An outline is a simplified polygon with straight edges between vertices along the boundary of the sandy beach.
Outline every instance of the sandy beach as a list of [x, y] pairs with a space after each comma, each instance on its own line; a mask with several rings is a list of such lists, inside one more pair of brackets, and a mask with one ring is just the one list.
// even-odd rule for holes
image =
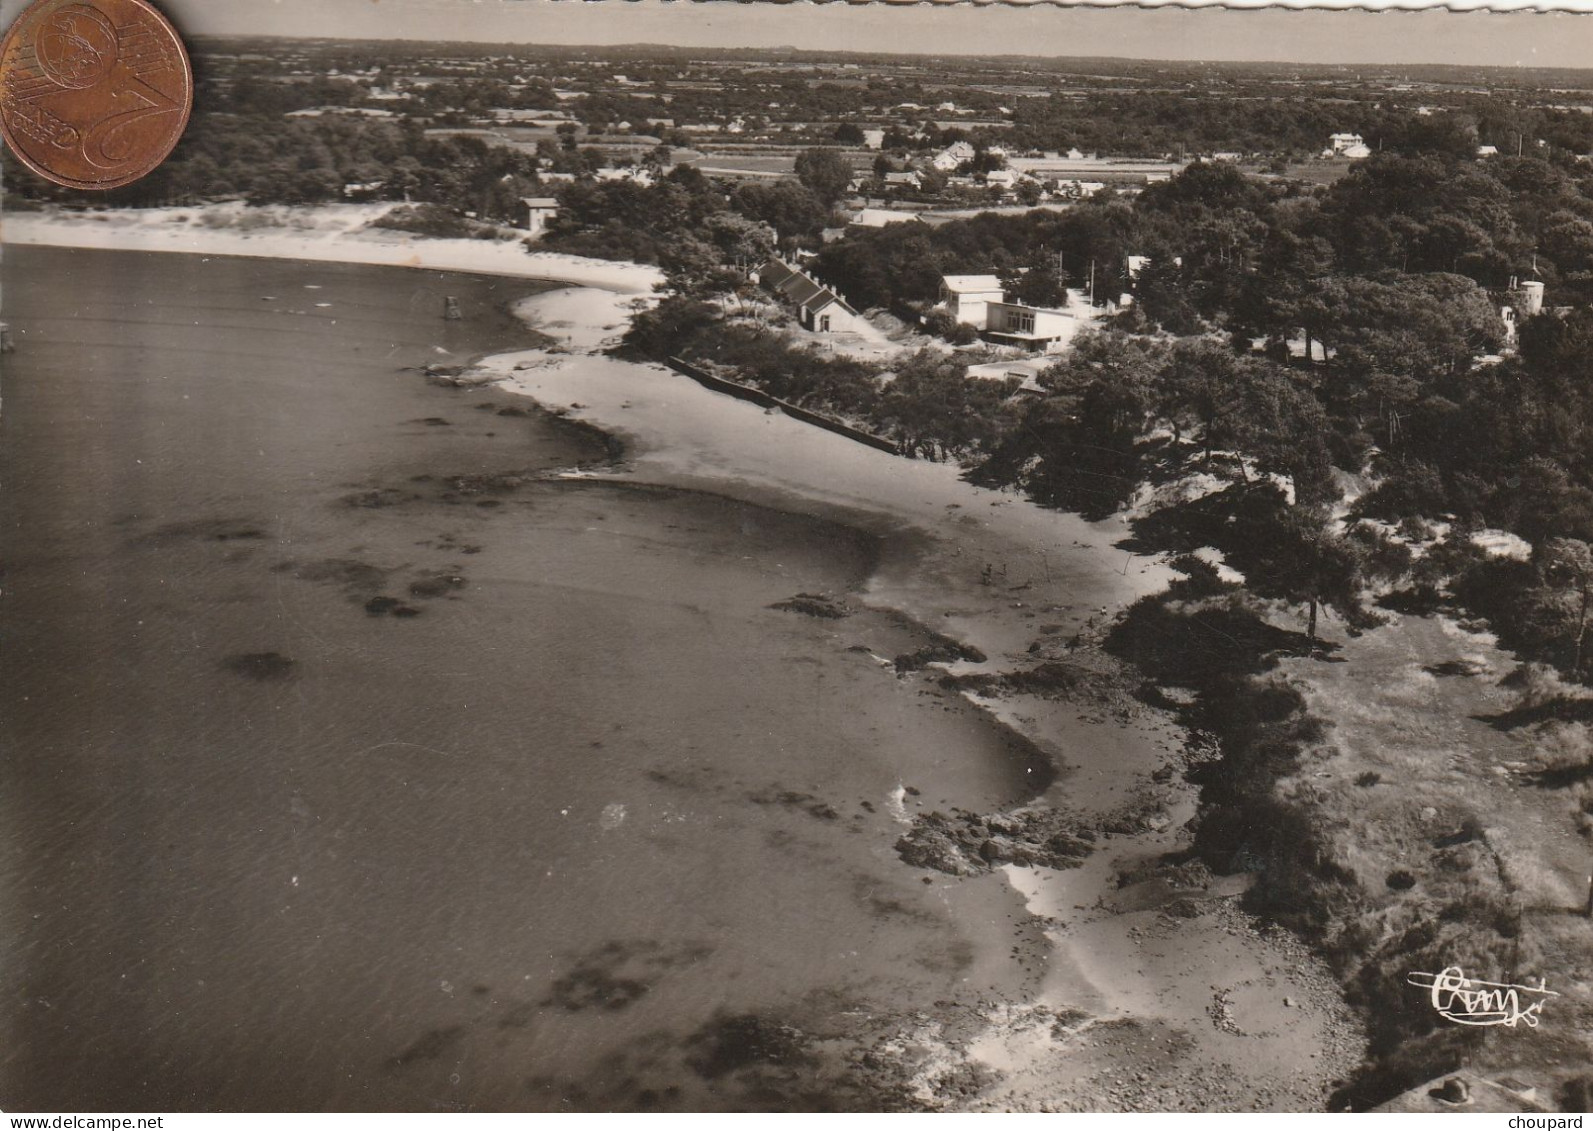
[[[696, 492], [852, 527], [880, 540], [875, 570], [849, 598], [951, 638], [970, 652], [899, 676], [926, 695], [958, 696], [958, 708], [985, 711], [1045, 753], [1057, 777], [1017, 814], [1058, 813], [1095, 840], [1079, 868], [1000, 866], [1005, 902], [1025, 920], [1015, 931], [1019, 961], [1033, 972], [1022, 999], [946, 1005], [912, 1002], [871, 1047], [889, 1054], [868, 1071], [896, 1082], [906, 1073], [918, 1106], [933, 1109], [1036, 1110], [1313, 1110], [1360, 1060], [1363, 1041], [1324, 967], [1289, 936], [1262, 932], [1232, 904], [1237, 886], [1182, 887], [1156, 872], [1158, 859], [1187, 845], [1194, 791], [1181, 780], [1184, 737], [1168, 719], [1107, 688], [1061, 693], [943, 689], [944, 676], [1023, 672], [1046, 660], [1093, 663], [1090, 643], [1123, 607], [1167, 584], [1166, 567], [1114, 547], [1126, 532], [1121, 520], [1094, 523], [963, 482], [957, 466], [902, 459], [708, 390], [662, 366], [621, 361], [606, 354], [658, 280], [651, 268], [527, 252], [517, 243], [413, 239], [363, 229], [372, 211], [349, 206], [293, 215], [291, 227], [240, 229], [200, 222], [198, 209], [63, 216], [24, 213], [4, 219], [6, 242], [418, 267], [554, 280], [573, 285], [528, 298], [515, 313], [559, 346], [501, 354], [478, 361], [472, 376], [621, 440], [625, 452], [618, 463], [566, 474], [569, 480]], [[951, 907], [971, 915], [1002, 915], [989, 883], [924, 872]], [[922, 801], [903, 795], [899, 819], [908, 826], [925, 815]]]
[[[1173, 894], [1157, 881], [1120, 886], [1120, 877], [1188, 844], [1183, 826], [1194, 813], [1193, 789], [1165, 779], [1181, 757], [1182, 735], [1163, 716], [1120, 702], [1081, 714], [1079, 701], [1008, 693], [999, 698], [968, 697], [1044, 749], [1063, 772], [1037, 804], [1120, 829], [1080, 869], [1003, 868], [1049, 941], [1042, 987], [1032, 1002], [992, 1003], [981, 1025], [936, 1055], [998, 1069], [1002, 1080], [965, 1105], [984, 1110], [1220, 1110], [1233, 1105], [1279, 1111], [1319, 1109], [1332, 1085], [1360, 1061], [1360, 1033], [1325, 968], [1294, 940], [1278, 933], [1261, 936], [1229, 900], [1242, 886], [1203, 892], [1194, 913], [1167, 914]], [[819, 514], [882, 535], [886, 551], [862, 598], [978, 648], [989, 661], [938, 664], [948, 672], [1024, 670], [1036, 661], [1030, 647], [1100, 630], [1127, 604], [1166, 585], [1166, 567], [1113, 548], [1124, 532], [1116, 519], [1096, 523], [966, 483], [954, 465], [905, 460], [707, 390], [662, 366], [630, 363], [601, 355], [625, 329], [626, 299], [588, 289], [566, 289], [532, 297], [518, 311], [529, 324], [568, 343], [569, 354], [528, 351], [488, 359], [481, 368], [547, 408], [624, 438], [627, 460], [605, 475], [701, 489], [782, 509]], [[996, 585], [981, 580], [986, 564], [995, 569]]]
[[544, 252], [529, 253], [519, 240], [424, 239], [367, 226], [393, 205], [331, 205], [314, 208], [273, 207], [252, 209], [235, 203], [200, 207], [69, 213], [11, 213], [0, 222], [0, 243], [11, 244], [252, 257], [401, 267], [556, 280], [628, 294], [649, 294], [661, 277], [654, 268]]

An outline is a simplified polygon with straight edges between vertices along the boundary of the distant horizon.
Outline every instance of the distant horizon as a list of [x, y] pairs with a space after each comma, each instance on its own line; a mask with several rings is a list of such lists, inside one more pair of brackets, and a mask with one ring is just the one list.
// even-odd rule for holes
[[[1167, 7], [1083, 7], [1040, 4], [773, 3], [725, 0], [179, 0], [156, 1], [187, 36], [272, 36], [303, 39], [396, 40], [605, 49], [632, 47], [819, 51], [832, 53], [1093, 59], [1180, 63], [1336, 66], [1476, 66], [1536, 69], [1593, 69], [1593, 0], [1575, 0], [1579, 11], [1550, 12], [1301, 10]], [[27, 0], [0, 0], [0, 22], [13, 20]]]
[[1042, 63], [1073, 61], [1103, 64], [1156, 64], [1197, 66], [1335, 68], [1418, 69], [1472, 67], [1485, 71], [1540, 70], [1593, 72], [1593, 58], [1583, 64], [1509, 64], [1400, 61], [1380, 62], [1369, 61], [1319, 62], [1278, 58], [1224, 59], [1166, 56], [1043, 54], [1008, 52], [958, 51], [911, 51], [900, 49], [829, 49], [788, 45], [685, 44], [656, 41], [529, 44], [512, 40], [435, 39], [400, 36], [296, 36], [254, 32], [189, 32], [193, 39], [222, 40], [256, 39], [294, 43], [402, 43], [462, 47], [532, 48], [552, 50], [622, 52], [670, 51], [737, 52], [776, 54], [784, 52], [829, 58], [868, 57], [931, 59], [940, 56], [972, 60], [1027, 61]]

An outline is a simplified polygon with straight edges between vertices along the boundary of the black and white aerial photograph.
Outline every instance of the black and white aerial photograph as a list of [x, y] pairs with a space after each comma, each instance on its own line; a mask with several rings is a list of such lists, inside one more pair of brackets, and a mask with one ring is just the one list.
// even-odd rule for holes
[[0, 218], [0, 1110], [43, 1113], [1486, 1112], [1550, 1129], [1593, 1107], [1593, 14], [527, 0], [3, 0]]

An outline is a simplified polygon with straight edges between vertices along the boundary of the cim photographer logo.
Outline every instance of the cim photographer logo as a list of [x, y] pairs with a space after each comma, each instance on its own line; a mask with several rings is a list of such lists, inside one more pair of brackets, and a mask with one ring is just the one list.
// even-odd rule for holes
[[1539, 1025], [1541, 1012], [1548, 999], [1561, 995], [1546, 989], [1546, 980], [1540, 979], [1539, 986], [1498, 983], [1467, 977], [1461, 967], [1451, 966], [1438, 973], [1412, 972], [1406, 977], [1409, 984], [1429, 990], [1431, 1004], [1438, 1015], [1458, 1024], [1474, 1026], [1503, 1026], [1513, 1028], [1521, 1023], [1533, 1029]]

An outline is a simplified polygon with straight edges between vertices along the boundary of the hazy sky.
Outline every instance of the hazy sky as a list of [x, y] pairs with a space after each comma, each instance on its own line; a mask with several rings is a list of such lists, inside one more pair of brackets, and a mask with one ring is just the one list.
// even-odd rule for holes
[[[1145, 58], [1366, 63], [1424, 62], [1593, 67], [1593, 14], [1555, 13], [1253, 11], [1169, 8], [1064, 9], [1053, 6], [745, 3], [722, 0], [261, 0], [154, 0], [187, 33], [241, 33], [585, 44], [664, 43], [703, 46], [776, 46], [915, 52], [1119, 56]], [[24, 0], [0, 0], [0, 15], [9, 21]], [[1591, 0], [1559, 0], [1587, 8]]]

